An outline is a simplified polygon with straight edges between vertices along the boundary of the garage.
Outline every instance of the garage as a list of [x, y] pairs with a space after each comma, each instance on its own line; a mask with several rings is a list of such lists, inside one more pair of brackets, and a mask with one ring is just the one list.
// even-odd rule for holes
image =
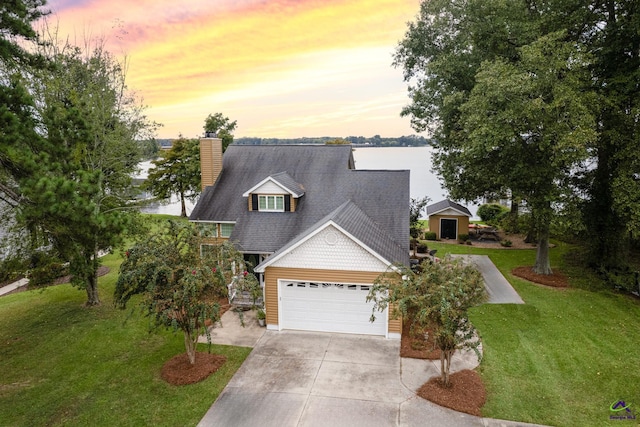
[[387, 313], [377, 313], [375, 322], [369, 321], [374, 303], [365, 301], [372, 285], [354, 284], [309, 282], [290, 280], [279, 280], [280, 305], [279, 310], [280, 316], [279, 323], [281, 329], [288, 329], [386, 336], [387, 326]]

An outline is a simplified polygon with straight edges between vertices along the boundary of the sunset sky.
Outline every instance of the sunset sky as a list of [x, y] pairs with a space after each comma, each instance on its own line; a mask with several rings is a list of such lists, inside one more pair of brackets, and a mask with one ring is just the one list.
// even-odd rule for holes
[[172, 138], [180, 134], [189, 137], [199, 136], [207, 114], [220, 112], [239, 123], [235, 136], [273, 137], [334, 136], [396, 136], [414, 134], [407, 118], [400, 118], [400, 109], [409, 102], [401, 70], [391, 67], [393, 50], [406, 31], [406, 22], [414, 19], [419, 10], [419, 0], [135, 0], [49, 0], [47, 6], [52, 12], [48, 25], [57, 25], [59, 37], [82, 43], [86, 37], [106, 37], [108, 49], [120, 58], [127, 57], [129, 62], [127, 76], [128, 86], [142, 96], [149, 118], [165, 125], [157, 131], [160, 138]]

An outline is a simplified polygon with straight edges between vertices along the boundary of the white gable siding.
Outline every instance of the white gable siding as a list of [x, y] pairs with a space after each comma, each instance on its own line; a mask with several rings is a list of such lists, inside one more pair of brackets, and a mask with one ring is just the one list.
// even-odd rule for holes
[[329, 226], [272, 264], [275, 267], [298, 268], [313, 268], [320, 269], [383, 272], [387, 270], [387, 265], [382, 262], [360, 246], [346, 235], [334, 227]]
[[289, 194], [283, 188], [271, 181], [267, 181], [262, 185], [256, 188], [253, 192], [255, 194]]
[[467, 216], [467, 215], [463, 213], [458, 211], [451, 208], [449, 208], [447, 209], [437, 213], [437, 215], [444, 216]]

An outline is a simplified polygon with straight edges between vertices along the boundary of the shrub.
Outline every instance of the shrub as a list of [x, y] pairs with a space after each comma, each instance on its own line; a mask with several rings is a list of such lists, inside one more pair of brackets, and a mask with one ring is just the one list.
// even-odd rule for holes
[[504, 247], [511, 247], [512, 245], [512, 241], [508, 240], [503, 240], [499, 243]]
[[417, 252], [420, 253], [427, 253], [428, 249], [428, 245], [424, 243], [419, 243], [417, 246]]
[[16, 256], [12, 256], [0, 262], [0, 283], [9, 282], [13, 281], [19, 278], [27, 270], [28, 266], [28, 261]]
[[69, 270], [68, 266], [59, 262], [53, 262], [46, 265], [40, 266], [29, 271], [29, 286], [40, 286], [52, 283], [55, 280], [68, 274]]
[[426, 240], [437, 240], [437, 236], [435, 232], [428, 231], [430, 232], [424, 232], [424, 236]]
[[463, 243], [468, 241], [470, 237], [469, 234], [459, 234], [458, 236], [458, 240]]
[[497, 204], [484, 204], [479, 207], [477, 211], [477, 215], [481, 218], [482, 221], [487, 222], [497, 219], [498, 216], [504, 212], [508, 212], [507, 208], [501, 205]]

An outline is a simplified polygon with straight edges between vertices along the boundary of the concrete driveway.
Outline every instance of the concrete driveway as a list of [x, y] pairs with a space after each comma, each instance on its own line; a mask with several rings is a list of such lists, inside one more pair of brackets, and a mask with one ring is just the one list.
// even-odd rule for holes
[[[437, 363], [399, 358], [399, 341], [370, 336], [289, 331], [266, 331], [242, 366], [201, 421], [198, 426], [305, 426], [369, 426], [487, 426], [487, 420], [442, 408], [416, 396], [414, 391], [437, 371]], [[471, 359], [462, 355], [454, 365], [454, 370], [465, 368]]]

